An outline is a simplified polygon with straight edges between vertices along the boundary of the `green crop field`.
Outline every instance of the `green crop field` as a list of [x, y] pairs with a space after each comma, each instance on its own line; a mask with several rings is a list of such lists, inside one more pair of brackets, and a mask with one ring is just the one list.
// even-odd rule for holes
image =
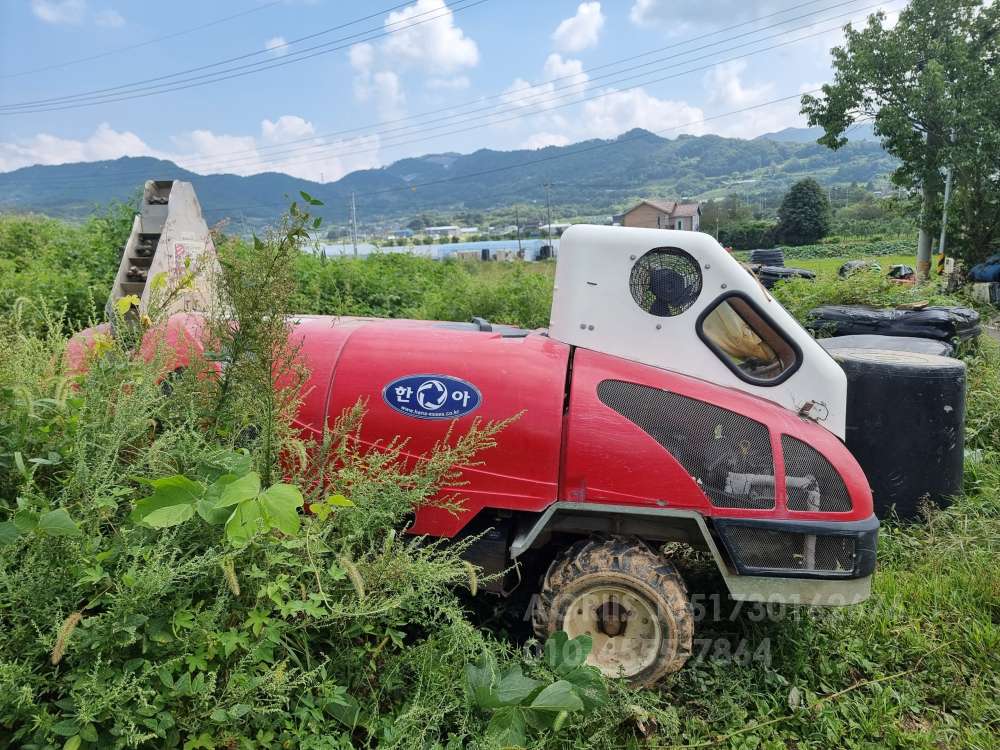
[[[0, 746], [41, 750], [108, 748], [489, 748], [521, 744], [545, 748], [926, 748], [996, 748], [1000, 734], [1000, 346], [989, 340], [961, 353], [969, 367], [965, 494], [945, 510], [929, 508], [921, 523], [884, 525], [871, 600], [843, 610], [734, 605], [705, 561], [686, 549], [671, 549], [690, 581], [698, 624], [694, 659], [654, 690], [636, 691], [586, 672], [572, 673], [558, 659], [534, 657], [518, 612], [504, 614], [454, 548], [419, 544], [401, 534], [412, 504], [424, 501], [450, 478], [449, 468], [504, 440], [503, 425], [484, 425], [452, 441], [416, 471], [378, 453], [360, 453], [349, 438], [363, 416], [363, 406], [344, 416], [326, 446], [341, 462], [324, 477], [334, 488], [328, 500], [312, 456], [290, 425], [295, 399], [273, 388], [276, 370], [301, 378], [281, 357], [284, 312], [468, 319], [472, 314], [530, 327], [546, 325], [554, 265], [439, 263], [403, 255], [332, 261], [220, 239], [237, 327], [215, 322], [215, 334], [250, 354], [217, 379], [210, 364], [190, 369], [161, 388], [162, 363], [138, 357], [123, 339], [101, 339], [87, 375], [67, 371], [63, 357], [68, 337], [102, 309], [129, 212], [117, 210], [78, 227], [19, 215], [0, 219]], [[960, 304], [962, 299], [891, 284], [878, 273], [836, 278], [843, 256], [796, 259], [785, 262], [818, 270], [819, 280], [780, 284], [774, 293], [796, 316], [825, 301], [890, 304], [921, 299]], [[268, 506], [268, 531], [246, 539], [200, 503], [222, 487], [244, 513]], [[481, 687], [502, 672], [508, 685], [546, 691], [552, 711], [511, 700], [499, 707]], [[885, 267], [910, 256], [870, 252]], [[304, 499], [313, 505], [309, 516], [293, 512]], [[176, 492], [191, 500], [185, 507], [169, 504]], [[854, 245], [849, 257], [865, 257], [871, 248]]]

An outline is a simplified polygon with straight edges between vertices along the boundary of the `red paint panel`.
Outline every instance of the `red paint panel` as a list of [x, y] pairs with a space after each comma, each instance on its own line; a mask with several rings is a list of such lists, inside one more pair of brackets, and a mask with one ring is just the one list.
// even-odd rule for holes
[[453, 537], [482, 507], [541, 511], [557, 498], [562, 412], [569, 347], [539, 334], [509, 338], [496, 333], [456, 330], [421, 321], [369, 321], [354, 319], [308, 318], [296, 325], [304, 360], [312, 372], [300, 419], [314, 430], [321, 424], [319, 393], [324, 391], [324, 379], [330, 389], [325, 414], [328, 425], [360, 399], [368, 401], [361, 436], [364, 443], [387, 442], [397, 435], [407, 439], [407, 454], [415, 457], [430, 452], [434, 444], [445, 437], [452, 420], [427, 420], [406, 416], [390, 408], [382, 399], [382, 389], [396, 378], [419, 374], [447, 375], [473, 383], [482, 395], [482, 405], [472, 413], [457, 419], [453, 434], [464, 433], [475, 419], [503, 420], [523, 412], [519, 418], [498, 436], [498, 446], [482, 455], [485, 465], [465, 470], [463, 478], [468, 484], [453, 490], [465, 499], [466, 512], [457, 515], [429, 508], [419, 510], [412, 532]]
[[[872, 513], [872, 500], [868, 483], [855, 459], [835, 436], [812, 421], [806, 420], [772, 402], [704, 381], [579, 348], [575, 353], [561, 492], [566, 500], [676, 507], [700, 511], [707, 516], [840, 521], [867, 519]], [[609, 378], [667, 390], [742, 414], [766, 425], [770, 431], [776, 477], [784, 477], [779, 435], [788, 434], [814, 447], [841, 475], [852, 499], [853, 509], [847, 513], [798, 512], [786, 509], [784, 481], [777, 481], [775, 509], [716, 508], [679, 463], [647, 433], [598, 399], [597, 384]]]

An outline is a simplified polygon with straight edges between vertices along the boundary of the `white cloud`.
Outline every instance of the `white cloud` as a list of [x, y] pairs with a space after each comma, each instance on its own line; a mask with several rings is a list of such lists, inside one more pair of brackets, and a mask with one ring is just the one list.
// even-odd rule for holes
[[478, 64], [479, 54], [477, 44], [465, 35], [464, 30], [454, 25], [454, 15], [443, 0], [419, 0], [414, 4], [389, 14], [384, 23], [386, 31], [392, 31], [382, 46], [382, 53], [396, 64], [417, 66], [429, 73], [439, 75], [451, 73]]
[[44, 22], [55, 24], [79, 24], [83, 21], [86, 10], [86, 0], [32, 0], [31, 9], [35, 16]]
[[545, 132], [537, 132], [528, 137], [518, 148], [532, 150], [543, 148], [549, 146], [564, 146], [570, 143], [570, 139], [564, 134]]
[[[795, 97], [763, 106], [757, 106], [775, 98], [776, 92], [773, 82], [749, 84], [743, 80], [748, 65], [742, 60], [717, 65], [705, 75], [703, 83], [708, 95], [708, 103], [722, 112], [746, 109], [738, 114], [713, 121], [712, 131], [730, 137], [751, 138], [767, 132], [772, 132], [789, 127], [801, 127], [806, 125], [805, 118], [799, 114], [800, 105], [799, 98]], [[800, 93], [813, 90], [821, 84], [804, 82], [799, 88]]]
[[373, 95], [379, 115], [383, 120], [393, 119], [401, 117], [405, 114], [405, 96], [403, 92], [399, 77], [394, 71], [379, 71], [372, 76], [372, 83]]
[[113, 9], [106, 9], [95, 13], [94, 20], [97, 26], [109, 28], [119, 28], [125, 25], [126, 21], [124, 17], [118, 12]]
[[266, 40], [264, 47], [268, 51], [275, 57], [283, 57], [288, 53], [287, 40], [282, 36], [275, 36]]
[[562, 21], [551, 36], [557, 50], [568, 52], [578, 52], [597, 44], [600, 32], [605, 22], [605, 17], [601, 11], [600, 2], [583, 2], [578, 7], [575, 15]]
[[372, 44], [366, 42], [356, 44], [350, 47], [348, 54], [351, 66], [356, 70], [360, 72], [369, 72], [374, 62], [375, 50]]
[[[378, 136], [364, 136], [343, 140], [331, 140], [314, 136], [314, 124], [294, 115], [283, 115], [274, 120], [262, 120], [260, 136], [217, 133], [207, 129], [199, 129], [172, 136], [170, 150], [154, 149], [133, 132], [114, 130], [108, 123], [101, 123], [91, 136], [80, 139], [69, 139], [43, 133], [28, 139], [12, 142], [0, 142], [0, 173], [35, 164], [56, 164], [114, 159], [124, 156], [148, 156], [170, 160], [187, 169], [202, 174], [223, 172], [244, 175], [268, 171], [277, 171], [308, 179], [336, 180], [351, 171], [379, 166], [380, 142]], [[293, 146], [306, 151], [282, 148], [280, 144], [308, 139]]]
[[315, 128], [312, 123], [298, 116], [292, 115], [283, 115], [274, 122], [268, 119], [264, 119], [261, 124], [262, 137], [267, 141], [278, 143], [293, 140], [303, 139], [315, 134]]
[[715, 104], [722, 104], [728, 109], [736, 109], [759, 103], [773, 95], [774, 89], [774, 84], [769, 82], [754, 86], [745, 84], [742, 77], [747, 68], [747, 62], [743, 60], [736, 60], [716, 65], [705, 76], [705, 85], [709, 94], [709, 102]]
[[112, 8], [106, 8], [92, 13], [88, 12], [87, 0], [31, 0], [31, 10], [36, 17], [45, 23], [79, 25], [89, 19], [97, 26], [107, 28], [120, 28], [126, 24], [126, 20], [119, 12]]
[[543, 82], [533, 85], [528, 81], [518, 77], [505, 89], [502, 100], [506, 105], [543, 110], [548, 110], [569, 102], [578, 97], [582, 96], [590, 79], [583, 71], [583, 65], [581, 61], [573, 59], [565, 59], [558, 53], [553, 53], [548, 56], [543, 67]]
[[543, 67], [543, 72], [546, 79], [554, 84], [555, 89], [560, 89], [559, 94], [562, 96], [583, 94], [589, 80], [589, 76], [583, 72], [583, 65], [580, 60], [564, 58], [557, 53], [553, 53], [548, 56]]
[[700, 122], [704, 117], [703, 110], [686, 102], [660, 99], [640, 88], [624, 91], [609, 90], [603, 95], [584, 104], [582, 122], [584, 131], [588, 136], [604, 138], [613, 137], [633, 128], [642, 128], [655, 132], [675, 130], [665, 135], [674, 135], [682, 133], [697, 134], [704, 132], [704, 125]]
[[[294, 147], [308, 150], [294, 151], [279, 148], [271, 149], [259, 146], [255, 137], [218, 134], [208, 130], [197, 130], [171, 138], [179, 152], [169, 157], [179, 165], [198, 173], [224, 172], [245, 175], [268, 171], [284, 173], [310, 180], [333, 181], [352, 171], [379, 166], [379, 140], [377, 136], [364, 136], [343, 140], [330, 140], [317, 137]], [[296, 116], [284, 115], [275, 122], [266, 119], [262, 123], [262, 136], [268, 146], [312, 135], [312, 124]]]
[[134, 133], [127, 131], [116, 131], [107, 123], [101, 123], [92, 135], [82, 140], [67, 139], [44, 133], [40, 133], [29, 139], [12, 142], [0, 142], [0, 171], [7, 171], [34, 164], [59, 164], [119, 158], [123, 156], [162, 156]]
[[384, 22], [385, 31], [391, 32], [379, 45], [364, 42], [353, 45], [348, 52], [349, 61], [355, 71], [354, 86], [355, 99], [362, 102], [373, 101], [381, 119], [392, 119], [405, 114], [405, 94], [401, 74], [411, 68], [430, 76], [426, 87], [441, 90], [457, 90], [469, 87], [468, 77], [459, 74], [462, 70], [477, 65], [479, 60], [478, 46], [454, 22], [454, 15], [443, 0], [417, 0], [414, 4], [388, 14]]

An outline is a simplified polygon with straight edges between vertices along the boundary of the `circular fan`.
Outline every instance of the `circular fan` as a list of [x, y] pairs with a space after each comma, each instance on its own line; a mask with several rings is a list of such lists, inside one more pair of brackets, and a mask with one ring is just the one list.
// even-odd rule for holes
[[660, 317], [668, 317], [678, 315], [693, 305], [702, 290], [702, 273], [696, 260], [687, 253], [677, 248], [658, 248], [645, 253], [634, 265], [631, 272], [629, 285], [634, 300], [645, 312]]

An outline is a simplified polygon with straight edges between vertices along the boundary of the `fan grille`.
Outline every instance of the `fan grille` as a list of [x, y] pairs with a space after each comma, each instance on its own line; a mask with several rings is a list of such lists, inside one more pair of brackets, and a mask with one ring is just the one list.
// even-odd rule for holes
[[682, 313], [693, 305], [702, 290], [702, 275], [698, 264], [688, 253], [676, 248], [658, 248], [645, 253], [633, 266], [630, 277], [630, 291], [636, 303], [647, 313], [660, 317], [670, 317]]

